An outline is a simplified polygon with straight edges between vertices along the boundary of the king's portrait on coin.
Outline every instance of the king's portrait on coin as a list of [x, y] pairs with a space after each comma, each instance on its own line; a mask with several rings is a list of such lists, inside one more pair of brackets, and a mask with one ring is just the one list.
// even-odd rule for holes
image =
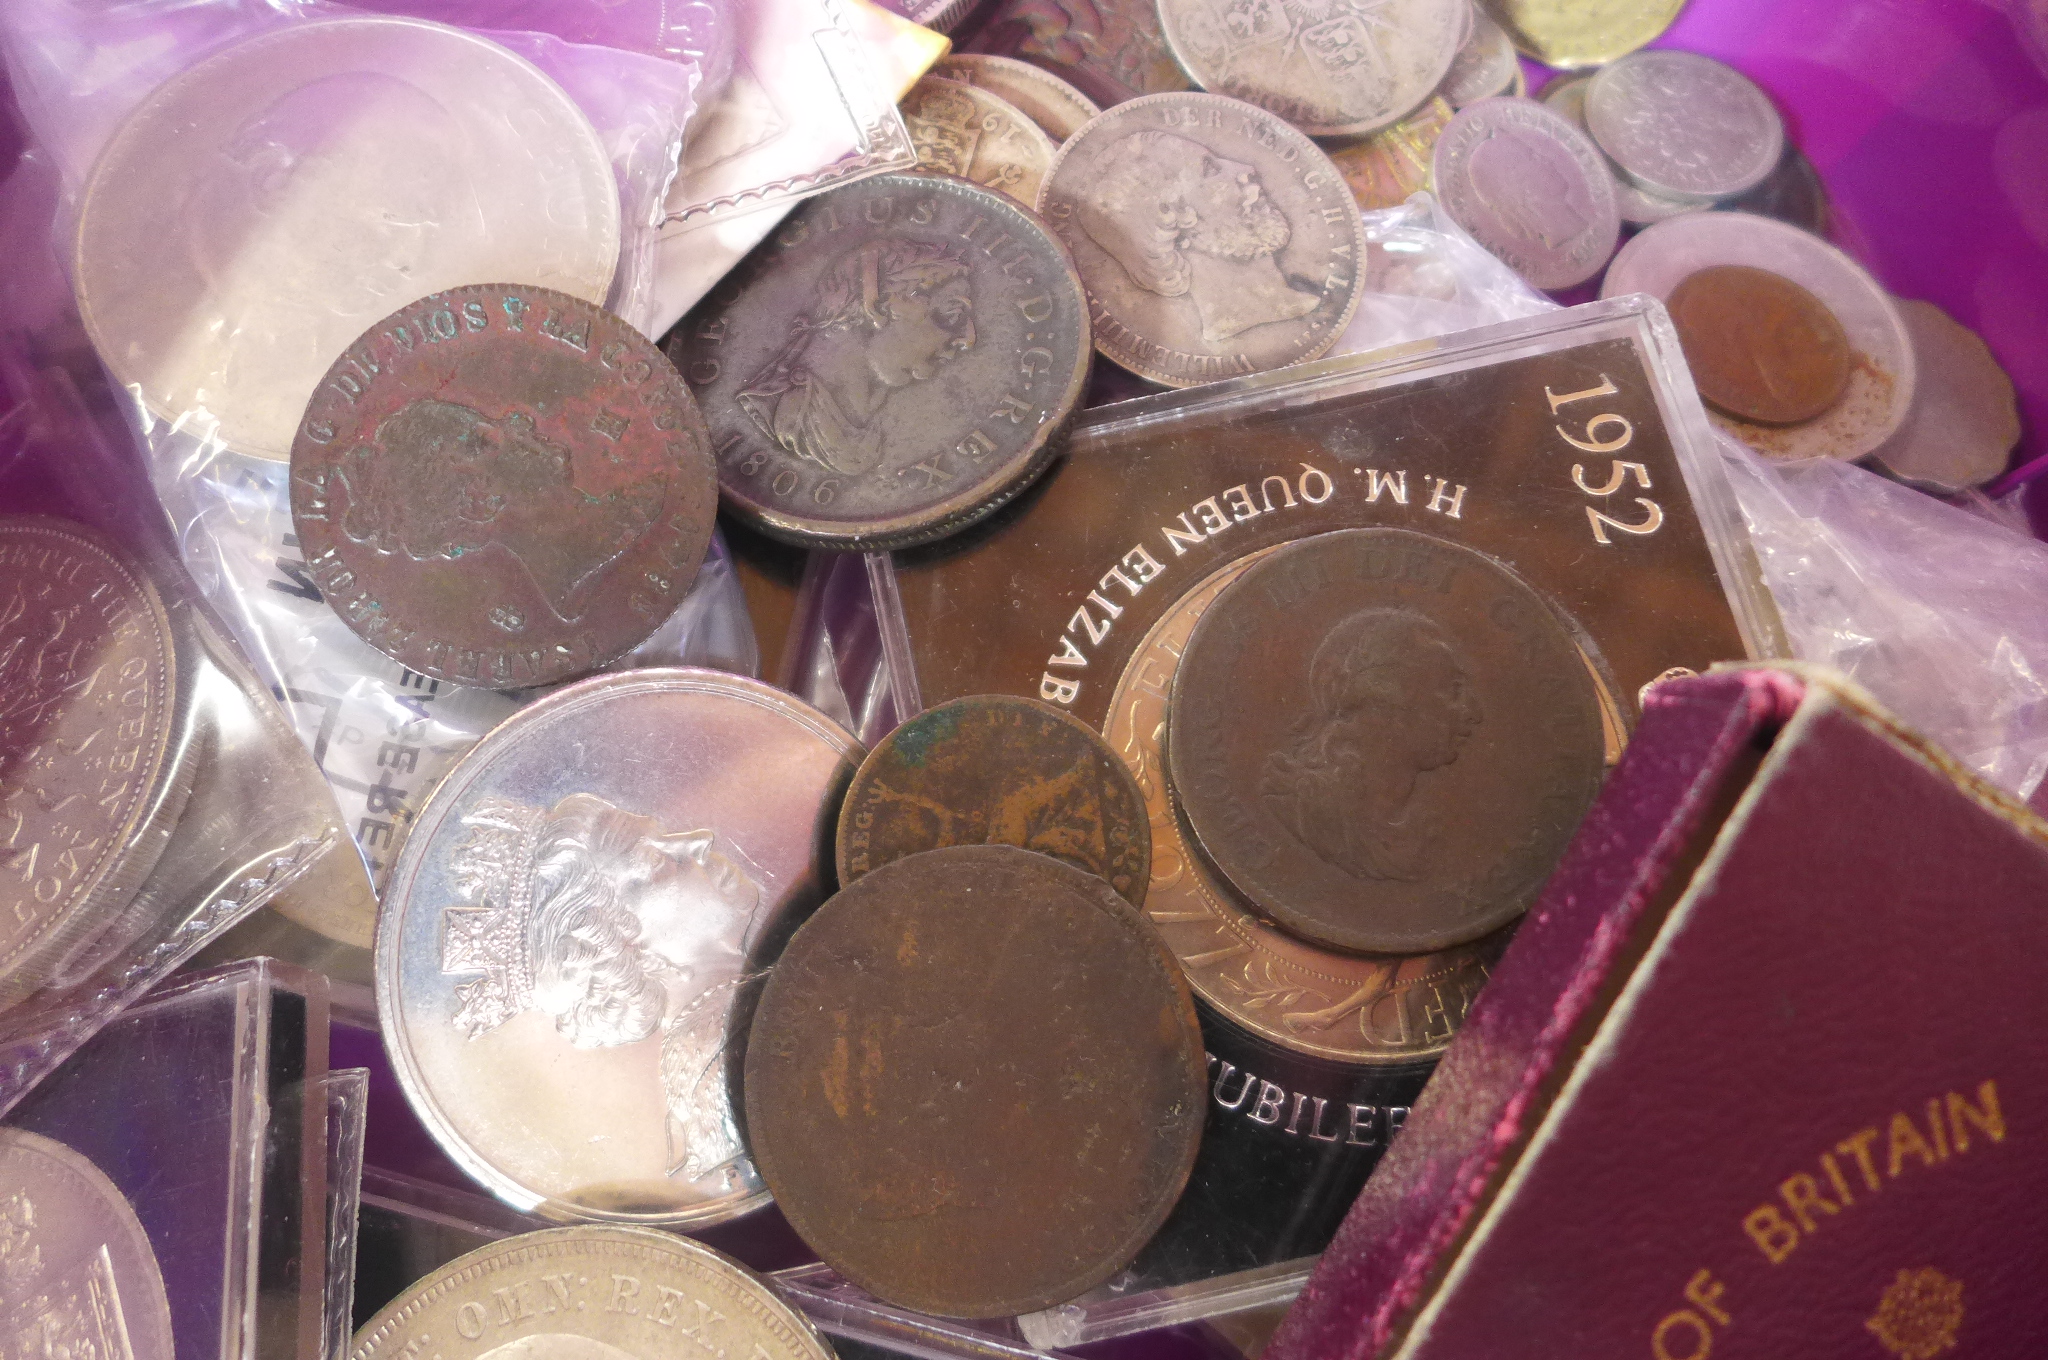
[[1577, 189], [1569, 175], [1554, 163], [1560, 155], [1552, 143], [1512, 128], [1503, 128], [1474, 147], [1470, 160], [1472, 185], [1480, 202], [1511, 234], [1557, 250], [1589, 227], [1593, 217], [1582, 190]]
[[738, 407], [780, 448], [829, 471], [857, 475], [874, 470], [883, 459], [885, 431], [878, 420], [895, 391], [931, 378], [975, 345], [974, 302], [965, 250], [944, 244], [897, 238], [872, 241], [832, 262], [818, 282], [815, 307], [794, 321], [789, 338], [735, 397]]
[[761, 886], [708, 828], [678, 832], [590, 793], [573, 793], [545, 809], [504, 798], [486, 799], [462, 818], [466, 834], [451, 861], [451, 881], [463, 904], [446, 908], [440, 965], [444, 974], [483, 973], [458, 987], [454, 1025], [474, 1041], [526, 1011], [544, 1013], [567, 1043], [580, 1048], [613, 1047], [660, 1037], [659, 1069], [667, 1115], [668, 1174], [695, 1182], [743, 1155], [723, 1079], [728, 1016], [735, 991], [752, 979], [745, 969], [747, 937], [763, 894]]
[[1295, 723], [1288, 744], [1267, 757], [1259, 790], [1273, 816], [1317, 857], [1358, 879], [1412, 882], [1426, 876], [1431, 823], [1410, 814], [1423, 775], [1452, 764], [1483, 718], [1468, 668], [1445, 629], [1423, 614], [1407, 608], [1375, 608], [1354, 613], [1331, 630], [1313, 652], [1308, 673], [1309, 710]]
[[1219, 156], [1194, 141], [1166, 132], [1146, 130], [1127, 135], [1101, 153], [1093, 182], [1078, 189], [1078, 218], [1090, 238], [1118, 262], [1141, 288], [1164, 297], [1189, 299], [1198, 313], [1203, 342], [1215, 346], [1255, 327], [1305, 316], [1320, 304], [1318, 293], [1293, 286], [1276, 259], [1293, 235], [1287, 216], [1271, 201], [1254, 167]]

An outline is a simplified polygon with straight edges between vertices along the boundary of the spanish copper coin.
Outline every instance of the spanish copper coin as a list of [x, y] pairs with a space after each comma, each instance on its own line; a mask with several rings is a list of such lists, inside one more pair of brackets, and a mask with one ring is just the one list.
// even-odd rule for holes
[[1994, 478], [2003, 471], [2022, 432], [2013, 382], [1980, 336], [1931, 302], [1901, 298], [1897, 304], [1911, 339], [1919, 376], [1906, 422], [1876, 452], [1873, 459], [1896, 477], [1944, 494], [1956, 494]]
[[1056, 150], [1056, 143], [1027, 114], [986, 89], [933, 74], [921, 78], [899, 105], [917, 150], [919, 169], [964, 177], [1031, 207]]
[[397, 1360], [424, 1355], [446, 1360], [644, 1360], [688, 1354], [749, 1360], [832, 1360], [833, 1352], [809, 1322], [783, 1302], [763, 1280], [729, 1257], [686, 1238], [642, 1228], [589, 1226], [540, 1230], [496, 1241], [441, 1266], [386, 1305], [355, 1334], [349, 1360]]
[[932, 541], [984, 516], [1026, 487], [1051, 459], [1053, 438], [1082, 395], [1092, 351], [1086, 299], [1066, 250], [1033, 212], [1002, 194], [955, 177], [920, 173], [881, 175], [810, 198], [670, 334], [664, 344], [710, 416], [726, 506], [772, 536], [816, 547], [875, 550]]
[[1143, 797], [1120, 758], [1092, 728], [1049, 704], [1017, 695], [966, 696], [926, 711], [900, 725], [873, 748], [853, 779], [841, 810], [836, 841], [839, 882], [847, 884], [882, 865], [922, 851], [962, 844], [1008, 844], [1047, 854], [1103, 878], [1134, 906], [1142, 905], [1150, 868], [1151, 842]]
[[1413, 955], [1476, 939], [1512, 921], [1534, 900], [1599, 787], [1606, 762], [1599, 692], [1569, 629], [1545, 601], [1502, 564], [1484, 554], [1413, 531], [1374, 528], [1320, 534], [1274, 551], [1219, 594], [1192, 631], [1169, 698], [1166, 752], [1168, 779], [1197, 848], [1255, 909], [1302, 938], [1333, 948]]
[[578, 298], [538, 287], [479, 285], [430, 295], [396, 312], [356, 340], [326, 372], [304, 413], [291, 452], [291, 512], [309, 572], [328, 602], [365, 641], [420, 674], [451, 683], [505, 689], [544, 685], [595, 669], [641, 642], [669, 617], [688, 591], [708, 545], [717, 502], [708, 434], [693, 398], [665, 358], [628, 323]]
[[1453, 108], [1440, 96], [1434, 96], [1400, 122], [1367, 137], [1324, 144], [1328, 155], [1345, 180], [1361, 210], [1368, 211], [1399, 206], [1413, 193], [1431, 188], [1432, 154], [1436, 139], [1455, 114]]
[[1531, 100], [1497, 98], [1478, 101], [1459, 112], [1438, 138], [1433, 151], [1434, 183], [1447, 213], [1485, 247], [1537, 288], [1570, 288], [1595, 276], [1613, 253], [1620, 229], [1612, 173], [1588, 136], [1559, 113]]
[[0, 1001], [15, 1000], [44, 976], [51, 955], [105, 923], [148, 874], [168, 841], [179, 763], [170, 748], [178, 722], [180, 671], [170, 625], [153, 584], [115, 546], [85, 527], [51, 517], [0, 517]]
[[1011, 845], [936, 849], [884, 865], [842, 890], [797, 931], [766, 983], [750, 1034], [744, 1084], [748, 1128], [757, 1161], [790, 1225], [841, 1275], [886, 1301], [942, 1316], [988, 1317], [1033, 1311], [1077, 1296], [1128, 1264], [1173, 1208], [1191, 1170], [1205, 1115], [1203, 1046], [1189, 988], [1156, 931], [1101, 878]]
[[1369, 5], [1310, 0], [1158, 0], [1160, 25], [1177, 60], [1203, 89], [1258, 105], [1307, 133], [1333, 136], [1360, 135], [1380, 130], [1414, 110], [1442, 83], [1475, 17], [1468, 0], [1376, 0]]
[[1585, 123], [1593, 139], [1626, 176], [1642, 188], [1664, 198], [1701, 201], [1741, 194], [1762, 182], [1778, 164], [1784, 144], [1783, 123], [1767, 95], [1741, 72], [1710, 58], [1686, 51], [1656, 50], [1635, 53], [1606, 67], [1591, 79], [1585, 95]]
[[942, 58], [932, 71], [936, 75], [982, 88], [1025, 114], [1058, 145], [1101, 110], [1092, 100], [1058, 75], [1027, 62], [1004, 56], [964, 53]]
[[1699, 270], [1678, 283], [1666, 303], [1702, 399], [1728, 414], [1767, 425], [1788, 425], [1814, 418], [1834, 406], [1847, 390], [1853, 359], [1845, 330], [1833, 313], [1809, 291], [1781, 275], [1746, 265], [1718, 265]]
[[1145, 94], [1185, 91], [1193, 87], [1169, 50], [1160, 27], [1156, 0], [1001, 0], [972, 43], [972, 51], [1017, 57], [1044, 64], [1082, 90], [1091, 100], [1105, 107]]
[[58, 1141], [20, 1129], [0, 1128], [0, 1341], [6, 1355], [71, 1360], [170, 1360], [174, 1353], [170, 1309], [158, 1260], [138, 1215], [120, 1189], [93, 1162]]
[[1189, 93], [1148, 96], [1111, 108], [1064, 144], [1041, 191], [1040, 210], [1070, 249], [1088, 291], [1097, 346], [1105, 356], [1145, 378], [1180, 388], [1319, 357], [1335, 343], [1355, 309], [1363, 284], [1364, 226], [1343, 177], [1315, 143], [1271, 113], [1219, 95]]

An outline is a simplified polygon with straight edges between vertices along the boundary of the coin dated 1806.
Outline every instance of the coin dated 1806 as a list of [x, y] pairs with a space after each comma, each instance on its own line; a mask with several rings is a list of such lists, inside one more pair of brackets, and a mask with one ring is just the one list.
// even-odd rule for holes
[[1782, 121], [1768, 96], [1742, 73], [1711, 58], [1685, 51], [1661, 50], [1635, 53], [1597, 73], [1587, 87], [1584, 110], [1587, 130], [1626, 176], [1651, 193], [1670, 198], [1702, 201], [1740, 194], [1762, 183], [1778, 165], [1785, 142]]
[[509, 283], [432, 294], [400, 310], [357, 339], [328, 370], [307, 407], [292, 447], [290, 506], [309, 572], [331, 606], [366, 641], [416, 672], [452, 683], [507, 689], [547, 684], [594, 669], [646, 639], [683, 601], [708, 545], [717, 503], [708, 434], [691, 395], [659, 351], [622, 319], [566, 294]]
[[1202, 88], [1261, 106], [1309, 134], [1342, 136], [1369, 133], [1391, 124], [1421, 104], [1444, 79], [1472, 20], [1468, 0], [1375, 0], [1371, 4], [1315, 0], [1159, 0], [1160, 22], [1174, 54]]
[[1216, 597], [1192, 632], [1170, 696], [1165, 754], [1170, 783], [1197, 847], [1254, 908], [1303, 938], [1337, 949], [1418, 954], [1475, 939], [1514, 920], [1539, 892], [1600, 785], [1606, 759], [1599, 692], [1570, 631], [1543, 599], [1504, 566], [1479, 552], [1408, 530], [1351, 528], [1297, 541], [1262, 559]]
[[1073, 253], [1089, 296], [1097, 346], [1106, 357], [1147, 378], [1180, 388], [1319, 357], [1333, 345], [1354, 312], [1363, 281], [1364, 234], [1358, 208], [1336, 166], [1309, 138], [1264, 110], [1216, 94], [1158, 94], [1119, 105], [1088, 124], [1064, 145], [1041, 191], [1040, 209]]
[[761, 1205], [766, 1196], [734, 1117], [732, 1086], [754, 982], [829, 883], [833, 816], [862, 748], [831, 720], [770, 686], [720, 672], [652, 668], [597, 677], [555, 692], [493, 729], [441, 782], [421, 812], [387, 884], [375, 955], [382, 1029], [402, 1086], [424, 1124], [454, 1159], [502, 1200], [557, 1217], [669, 1226], [717, 1222]]
[[541, 1230], [494, 1242], [440, 1267], [387, 1305], [355, 1334], [349, 1360], [397, 1360], [428, 1355], [444, 1360], [657, 1360], [686, 1353], [743, 1360], [832, 1360], [832, 1352], [808, 1321], [788, 1306], [758, 1277], [725, 1255], [685, 1238], [642, 1228], [595, 1226]]
[[920, 80], [899, 104], [923, 170], [960, 176], [1031, 206], [1057, 149], [1054, 141], [1029, 115], [989, 90], [931, 73]]
[[847, 884], [883, 864], [926, 850], [961, 844], [1004, 843], [1048, 854], [1104, 879], [1135, 906], [1143, 902], [1150, 868], [1151, 844], [1143, 797], [1120, 758], [1092, 728], [1049, 704], [1016, 695], [967, 696], [925, 711], [898, 726], [871, 751], [851, 782], [840, 816], [837, 840], [838, 878]]
[[797, 931], [765, 987], [749, 1041], [745, 1086], [748, 1127], [760, 1165], [789, 1223], [835, 1270], [882, 1299], [942, 1316], [985, 1317], [1023, 1313], [1070, 1299], [1126, 1266], [1170, 1212], [1191, 1171], [1205, 1115], [1203, 1047], [1190, 991], [1156, 931], [1103, 880], [1048, 857], [1005, 845], [937, 849], [886, 864], [845, 888]]
[[1594, 276], [1615, 250], [1620, 222], [1611, 172], [1587, 135], [1557, 112], [1526, 99], [1498, 98], [1478, 101], [1461, 111], [1439, 137], [1434, 148], [1434, 182], [1446, 211], [1484, 246], [1539, 289], [1567, 289]]
[[933, 69], [935, 75], [981, 87], [1031, 118], [1058, 145], [1101, 111], [1093, 101], [1058, 75], [1028, 62], [997, 55], [962, 53], [943, 58]]
[[719, 479], [728, 506], [773, 536], [818, 547], [875, 550], [931, 541], [982, 517], [1026, 487], [1051, 458], [1053, 437], [1080, 398], [1092, 354], [1086, 299], [1066, 250], [1034, 213], [1003, 195], [951, 176], [888, 173], [808, 200], [667, 337], [665, 347], [711, 416]]

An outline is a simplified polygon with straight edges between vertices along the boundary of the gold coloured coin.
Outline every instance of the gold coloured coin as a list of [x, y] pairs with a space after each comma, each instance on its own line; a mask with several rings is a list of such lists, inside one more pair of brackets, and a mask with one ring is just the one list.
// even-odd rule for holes
[[1683, 7], [1684, 0], [1486, 0], [1485, 7], [1523, 53], [1560, 70], [1602, 66], [1644, 46], [1669, 28]]
[[1418, 109], [1390, 128], [1366, 137], [1325, 144], [1327, 152], [1351, 190], [1362, 211], [1370, 211], [1398, 206], [1413, 193], [1431, 188], [1432, 154], [1436, 139], [1455, 114], [1451, 104], [1441, 96], [1433, 96]]

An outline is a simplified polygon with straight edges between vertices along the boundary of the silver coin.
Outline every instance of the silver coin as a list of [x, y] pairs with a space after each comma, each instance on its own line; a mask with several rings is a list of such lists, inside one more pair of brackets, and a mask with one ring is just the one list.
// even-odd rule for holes
[[1584, 98], [1587, 131], [1626, 176], [1643, 189], [1666, 198], [1708, 200], [1739, 194], [1761, 183], [1777, 165], [1785, 143], [1782, 120], [1766, 94], [1743, 74], [1710, 58], [1681, 50], [1636, 51], [1594, 75]]
[[1500, 98], [1481, 101], [1460, 112], [1439, 136], [1433, 154], [1434, 183], [1447, 213], [1479, 242], [1536, 287], [1555, 290], [1572, 287], [1593, 277], [1612, 255], [1620, 230], [1612, 177], [1593, 142], [1566, 118], [1533, 100]]
[[1055, 143], [1027, 114], [986, 89], [930, 73], [919, 80], [899, 106], [918, 153], [919, 170], [958, 176], [1005, 195], [1028, 207], [1034, 205], [1044, 175], [1058, 149]]
[[1181, 388], [1319, 357], [1333, 345], [1358, 305], [1365, 243], [1359, 211], [1340, 172], [1309, 138], [1268, 112], [1220, 95], [1173, 92], [1120, 103], [1089, 123], [1063, 146], [1041, 191], [1040, 211], [1071, 253], [1087, 291], [1099, 352], [1143, 377]]
[[1251, 102], [1314, 135], [1356, 135], [1380, 130], [1417, 107], [1438, 87], [1453, 63], [1472, 13], [1469, 0], [1159, 0], [1159, 21], [1175, 57], [1203, 89]]
[[1505, 30], [1474, 6], [1470, 35], [1459, 48], [1437, 92], [1459, 110], [1481, 99], [1500, 95], [1508, 91], [1520, 71], [1518, 55]]
[[490, 1243], [439, 1268], [387, 1305], [355, 1335], [349, 1360], [405, 1360], [426, 1355], [444, 1360], [644, 1360], [691, 1355], [717, 1360], [832, 1360], [832, 1352], [809, 1322], [783, 1302], [760, 1278], [723, 1254], [671, 1234], [630, 1227], [576, 1227], [537, 1231]]
[[74, 275], [81, 315], [105, 363], [156, 415], [246, 454], [284, 460], [314, 386], [349, 343], [396, 308], [438, 290], [511, 279], [602, 303], [619, 256], [619, 200], [607, 151], [576, 104], [539, 70], [500, 46], [453, 28], [408, 19], [365, 17], [296, 25], [259, 35], [212, 56], [157, 88], [110, 138], [82, 196]]
[[[1671, 199], [1647, 192], [1624, 177], [1603, 152], [1602, 157], [1613, 178], [1617, 210], [1622, 222], [1630, 225], [1644, 226], [1706, 206], [1696, 202]], [[1585, 131], [1584, 106], [1590, 75], [1553, 80], [1542, 91], [1540, 101]]]
[[1988, 481], [2003, 471], [2022, 432], [2013, 381], [1978, 335], [1931, 302], [1900, 298], [1896, 304], [1905, 322], [1915, 356], [1917, 379], [1911, 407], [1899, 430], [1873, 454], [1876, 461], [1899, 478], [1944, 493], [1954, 494]]
[[59, 1142], [21, 1129], [0, 1128], [0, 1355], [30, 1357], [74, 1357], [78, 1360], [170, 1360], [173, 1354], [171, 1315], [160, 1268], [148, 1237], [127, 1198], [92, 1162]]
[[1036, 65], [1009, 57], [960, 53], [943, 58], [932, 70], [935, 75], [981, 87], [1024, 113], [1058, 145], [1102, 110], [1074, 86]]
[[557, 691], [498, 726], [455, 766], [425, 805], [391, 874], [377, 936], [376, 975], [382, 1028], [402, 1084], [422, 1121], [457, 1162], [506, 1202], [557, 1217], [672, 1226], [714, 1223], [758, 1206], [768, 1197], [735, 1125], [733, 1097], [743, 1020], [761, 970], [824, 891], [839, 799], [864, 750], [848, 732], [786, 694], [754, 681], [709, 670], [651, 669], [597, 677]]

